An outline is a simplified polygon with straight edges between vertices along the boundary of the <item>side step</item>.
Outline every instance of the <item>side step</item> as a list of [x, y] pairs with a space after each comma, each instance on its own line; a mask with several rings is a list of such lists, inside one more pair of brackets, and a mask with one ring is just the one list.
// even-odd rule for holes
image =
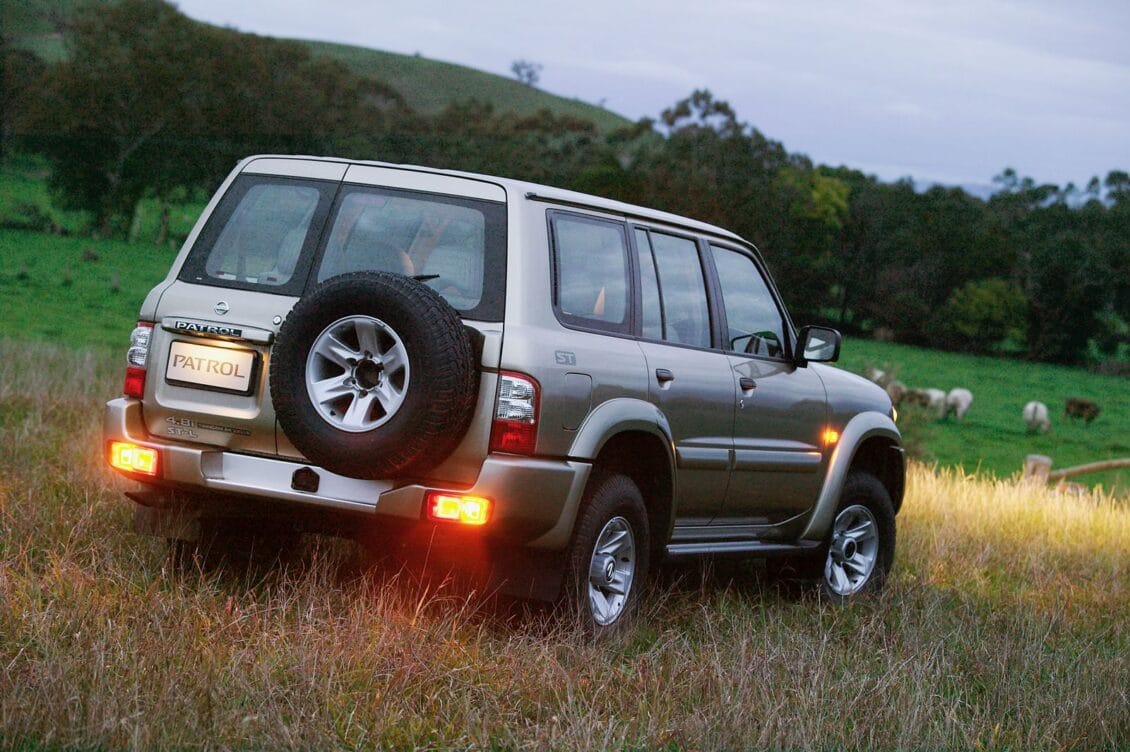
[[812, 541], [803, 541], [794, 544], [770, 543], [754, 540], [726, 540], [722, 541], [698, 541], [683, 543], [670, 543], [665, 547], [666, 555], [671, 558], [695, 557], [712, 555], [721, 556], [745, 556], [749, 555], [766, 556], [777, 556], [810, 552], [819, 548], [821, 543]]

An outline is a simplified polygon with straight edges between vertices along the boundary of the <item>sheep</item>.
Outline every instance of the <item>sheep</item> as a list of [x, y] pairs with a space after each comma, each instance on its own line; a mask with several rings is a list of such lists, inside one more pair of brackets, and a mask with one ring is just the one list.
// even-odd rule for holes
[[973, 395], [968, 389], [962, 388], [954, 388], [946, 395], [945, 402], [945, 413], [947, 417], [952, 413], [958, 421], [962, 420], [969, 409], [973, 400]]
[[935, 412], [938, 418], [946, 416], [946, 401], [947, 397], [946, 392], [935, 388], [928, 388], [924, 390], [927, 397], [927, 408]]
[[1047, 406], [1043, 403], [1038, 401], [1030, 401], [1023, 408], [1023, 417], [1029, 433], [1033, 433], [1037, 432], [1046, 433], [1050, 428], [1050, 423]]
[[1065, 417], [1072, 417], [1070, 418], [1082, 417], [1088, 426], [1100, 414], [1100, 407], [1094, 401], [1077, 398], [1067, 398], [1065, 406]]
[[892, 404], [896, 407], [900, 405], [907, 393], [907, 389], [904, 383], [896, 379], [894, 379], [885, 387]]

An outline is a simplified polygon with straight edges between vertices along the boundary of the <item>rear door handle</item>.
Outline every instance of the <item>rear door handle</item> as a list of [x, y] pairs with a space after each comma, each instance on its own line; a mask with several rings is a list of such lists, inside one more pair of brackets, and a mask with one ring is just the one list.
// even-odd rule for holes
[[656, 368], [655, 373], [657, 380], [660, 384], [665, 384], [674, 380], [674, 375], [670, 370], [663, 368]]
[[747, 377], [740, 377], [739, 382], [740, 388], [744, 391], [751, 391], [757, 388], [757, 384], [754, 379]]

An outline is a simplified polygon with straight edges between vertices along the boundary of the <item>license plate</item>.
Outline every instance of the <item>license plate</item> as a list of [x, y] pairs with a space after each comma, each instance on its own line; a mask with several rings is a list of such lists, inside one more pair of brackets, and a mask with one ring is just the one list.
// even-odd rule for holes
[[253, 351], [215, 347], [180, 341], [171, 343], [165, 379], [170, 383], [246, 395], [253, 393], [259, 357]]

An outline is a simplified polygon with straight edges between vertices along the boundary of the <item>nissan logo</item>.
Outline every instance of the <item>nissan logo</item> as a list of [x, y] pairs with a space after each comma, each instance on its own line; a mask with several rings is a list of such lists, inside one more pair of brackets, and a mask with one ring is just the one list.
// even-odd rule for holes
[[229, 310], [228, 304], [224, 301], [218, 301], [214, 307], [214, 312], [218, 315], [225, 315]]

